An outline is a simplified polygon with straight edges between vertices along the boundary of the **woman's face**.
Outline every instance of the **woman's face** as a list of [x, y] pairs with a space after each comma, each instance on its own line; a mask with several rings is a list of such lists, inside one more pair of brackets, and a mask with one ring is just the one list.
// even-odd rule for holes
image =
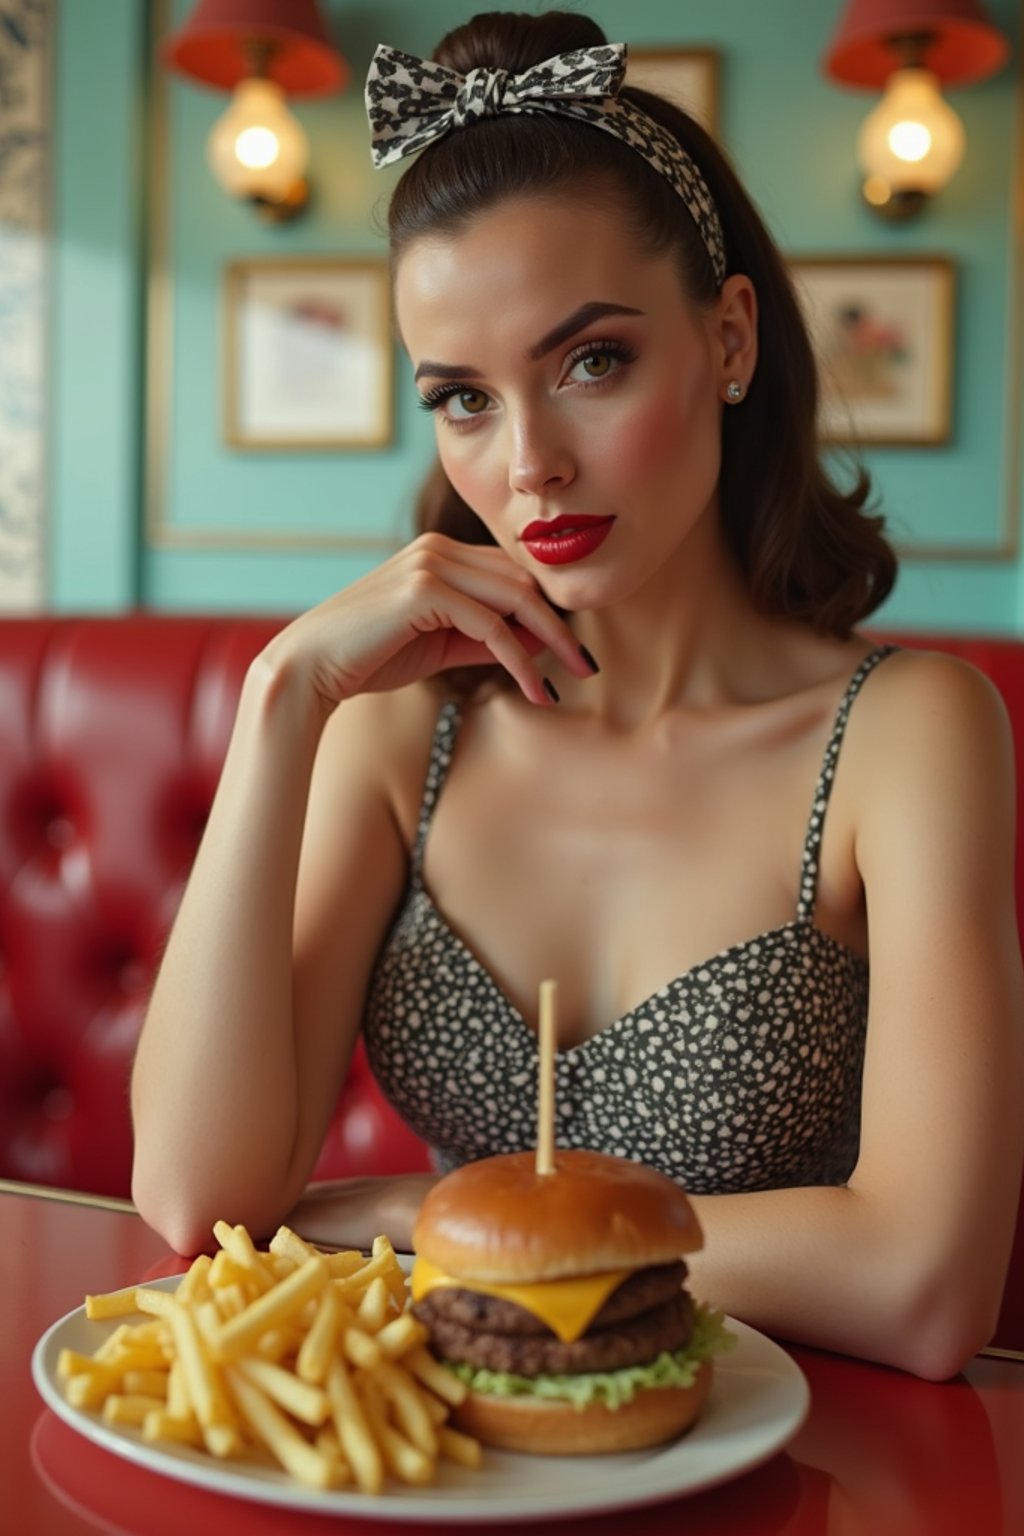
[[506, 551], [534, 575], [551, 601], [569, 610], [604, 607], [637, 591], [666, 564], [683, 558], [687, 534], [705, 514], [714, 515], [720, 458], [720, 411], [735, 338], [722, 319], [723, 299], [711, 311], [699, 311], [685, 295], [672, 256], [644, 253], [615, 210], [563, 197], [510, 201], [477, 218], [463, 234], [419, 240], [404, 254], [397, 271], [395, 298], [399, 327], [413, 364], [420, 399], [434, 414], [440, 457], [452, 485]]

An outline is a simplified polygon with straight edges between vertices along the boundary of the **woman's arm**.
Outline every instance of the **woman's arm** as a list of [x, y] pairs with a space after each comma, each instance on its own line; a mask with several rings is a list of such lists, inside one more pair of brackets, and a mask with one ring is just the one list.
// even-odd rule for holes
[[1015, 787], [1010, 733], [1002, 700], [980, 673], [948, 658], [907, 653], [879, 668], [852, 715], [835, 786], [856, 809], [856, 857], [866, 890], [871, 968], [860, 1156], [847, 1188], [803, 1188], [696, 1199], [707, 1247], [692, 1263], [696, 1290], [743, 1319], [785, 1337], [885, 1362], [937, 1380], [953, 1374], [990, 1338], [996, 1322], [1014, 1229], [1024, 1143], [1024, 998], [1013, 889]]
[[324, 732], [315, 778], [330, 781], [339, 809], [331, 832], [313, 822], [303, 855], [304, 881], [314, 880], [334, 906], [335, 944], [315, 961], [293, 964], [294, 909], [307, 803], [322, 726], [297, 696], [257, 662], [244, 685], [237, 720], [211, 816], [161, 965], [134, 1066], [132, 1096], [136, 1143], [132, 1193], [143, 1215], [180, 1252], [194, 1252], [206, 1245], [218, 1216], [266, 1233], [295, 1200], [315, 1160], [355, 1041], [367, 971], [403, 885], [406, 854], [380, 783], [369, 771], [359, 746], [371, 735], [375, 698], [342, 704]]
[[436, 703], [413, 685], [449, 666], [500, 662], [539, 707], [549, 703], [531, 653], [550, 647], [579, 676], [591, 675], [569, 628], [544, 600], [535, 583], [498, 548], [465, 546], [428, 534], [282, 631], [249, 668], [214, 804], [154, 988], [133, 1069], [134, 1197], [144, 1217], [183, 1253], [205, 1246], [218, 1217], [266, 1234], [292, 1208], [311, 1173], [357, 1036], [369, 973], [406, 878], [406, 846], [395, 817], [396, 775], [424, 774]]
[[412, 1233], [420, 1206], [430, 1188], [439, 1181], [440, 1175], [425, 1173], [357, 1178], [319, 1183], [307, 1187], [297, 1204], [286, 1218], [288, 1225], [309, 1241], [330, 1246], [369, 1250], [375, 1237], [384, 1233], [399, 1253], [413, 1252]]

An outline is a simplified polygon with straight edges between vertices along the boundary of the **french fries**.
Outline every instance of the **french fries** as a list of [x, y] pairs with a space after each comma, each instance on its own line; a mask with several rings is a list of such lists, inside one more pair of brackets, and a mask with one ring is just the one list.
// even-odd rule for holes
[[448, 1426], [447, 1417], [467, 1389], [425, 1349], [426, 1331], [409, 1310], [405, 1276], [387, 1237], [376, 1238], [371, 1255], [322, 1252], [284, 1226], [264, 1251], [257, 1250], [246, 1228], [218, 1221], [214, 1229], [219, 1251], [196, 1258], [173, 1292], [142, 1288], [86, 1297], [86, 1317], [117, 1324], [91, 1355], [64, 1349], [56, 1367], [68, 1401], [152, 1442], [192, 1447], [222, 1459], [275, 1462], [303, 1484], [322, 1490], [353, 1485], [369, 1495], [381, 1492], [389, 1475], [413, 1486], [434, 1482], [442, 1457], [469, 1468], [482, 1464], [480, 1443]]

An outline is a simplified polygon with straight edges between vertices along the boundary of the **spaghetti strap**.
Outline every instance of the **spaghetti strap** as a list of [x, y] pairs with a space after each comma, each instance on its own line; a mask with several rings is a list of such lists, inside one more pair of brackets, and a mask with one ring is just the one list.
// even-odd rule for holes
[[448, 702], [443, 705], [438, 714], [420, 809], [415, 842], [411, 853], [410, 882], [417, 887], [422, 884], [422, 866], [426, 839], [433, 814], [451, 762], [461, 717], [457, 702]]
[[898, 649], [895, 645], [887, 644], [878, 647], [867, 655], [854, 673], [839, 704], [817, 782], [802, 857], [797, 921], [809, 923], [813, 921], [817, 890], [821, 845], [825, 816], [832, 788], [838, 756], [853, 703], [864, 682], [877, 665]]

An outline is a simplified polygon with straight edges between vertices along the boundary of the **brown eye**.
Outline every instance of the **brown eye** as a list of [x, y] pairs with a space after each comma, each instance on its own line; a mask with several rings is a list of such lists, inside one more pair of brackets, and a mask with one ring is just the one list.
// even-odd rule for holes
[[596, 352], [580, 360], [588, 375], [592, 378], [600, 378], [607, 375], [611, 368], [612, 360], [608, 353]]
[[478, 414], [486, 409], [487, 397], [482, 391], [470, 390], [460, 392], [457, 397], [460, 407], [468, 414]]

